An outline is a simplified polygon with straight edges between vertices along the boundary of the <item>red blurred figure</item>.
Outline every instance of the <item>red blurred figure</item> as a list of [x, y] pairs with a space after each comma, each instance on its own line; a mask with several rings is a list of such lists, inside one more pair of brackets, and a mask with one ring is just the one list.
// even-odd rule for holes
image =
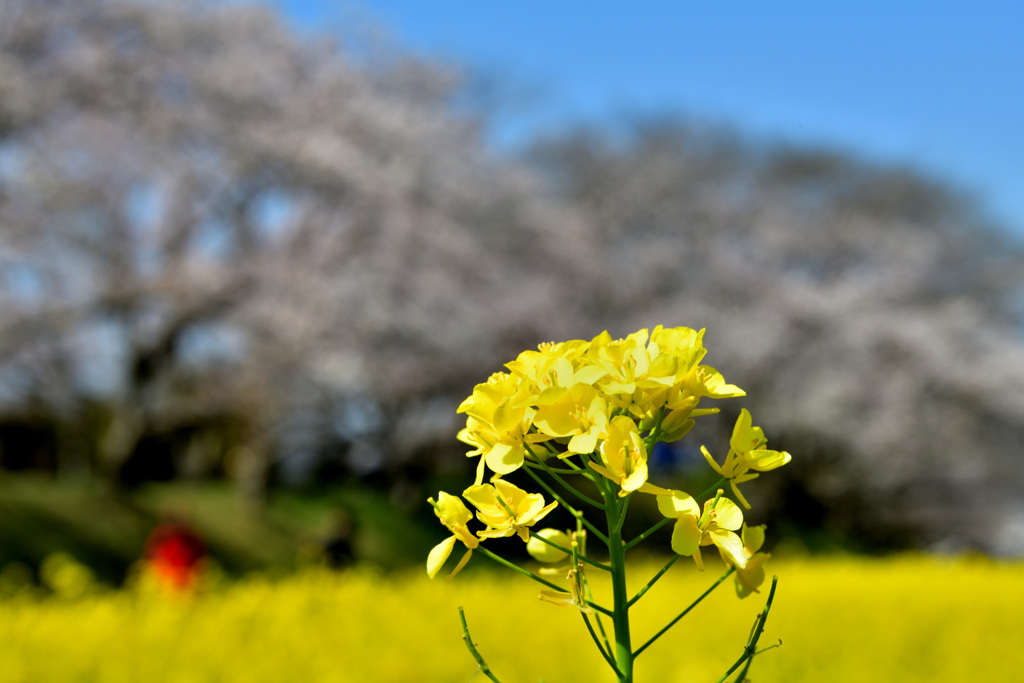
[[193, 588], [202, 570], [202, 561], [206, 556], [207, 552], [204, 544], [195, 532], [182, 522], [169, 519], [153, 529], [146, 542], [144, 556], [150, 568], [164, 586], [179, 591], [187, 591]]

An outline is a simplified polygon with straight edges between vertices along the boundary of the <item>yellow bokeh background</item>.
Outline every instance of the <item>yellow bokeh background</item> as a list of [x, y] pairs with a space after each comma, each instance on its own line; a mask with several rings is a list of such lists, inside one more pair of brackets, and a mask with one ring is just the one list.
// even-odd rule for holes
[[[420, 571], [384, 575], [365, 568], [341, 574], [315, 568], [280, 577], [253, 575], [186, 597], [139, 589], [99, 592], [71, 599], [10, 596], [0, 603], [1, 683], [34, 683], [39, 681], [124, 682], [208, 682], [486, 681], [462, 642], [457, 607], [464, 606], [474, 642], [502, 682], [614, 681], [590, 640], [577, 612], [537, 601], [537, 586], [523, 577], [471, 568], [451, 581], [429, 580]], [[749, 674], [752, 681], [929, 681], [1016, 680], [1020, 674], [1024, 627], [1018, 613], [1024, 602], [1024, 565], [983, 559], [905, 556], [886, 559], [853, 558], [772, 560], [768, 570], [780, 577], [775, 601], [760, 646], [783, 643], [759, 656]], [[738, 601], [728, 581], [637, 659], [637, 681], [715, 681], [738, 656], [767, 592]], [[716, 579], [722, 566], [711, 563], [703, 574], [680, 562], [632, 610], [634, 648], [640, 645]], [[634, 589], [659, 568], [654, 561], [633, 565]]]

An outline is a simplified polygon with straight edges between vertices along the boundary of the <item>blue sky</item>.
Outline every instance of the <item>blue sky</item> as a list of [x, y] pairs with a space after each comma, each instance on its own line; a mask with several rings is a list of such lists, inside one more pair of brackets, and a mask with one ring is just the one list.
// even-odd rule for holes
[[470, 1], [372, 0], [357, 4], [312, 0], [272, 0], [298, 27], [332, 29], [358, 18], [377, 22], [397, 46], [497, 73], [518, 88], [535, 89], [541, 96], [503, 123], [506, 138], [580, 119], [600, 119], [631, 111], [675, 111], [732, 124], [750, 133], [837, 145], [877, 159], [912, 163], [977, 192], [996, 216], [1024, 234], [1024, 2], [1005, 0], [906, 2], [863, 0], [856, 2], [655, 1], [634, 3], [567, 0]]

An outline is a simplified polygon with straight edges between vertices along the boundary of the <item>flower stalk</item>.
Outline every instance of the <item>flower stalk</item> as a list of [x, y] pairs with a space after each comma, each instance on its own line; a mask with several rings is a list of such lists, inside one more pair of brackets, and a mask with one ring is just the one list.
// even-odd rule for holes
[[480, 671], [488, 678], [495, 683], [502, 683], [493, 673], [473, 643], [468, 627], [464, 612], [463, 607], [459, 605], [458, 610], [463, 632], [463, 639], [471, 655], [477, 663]]
[[612, 618], [615, 648], [616, 669], [621, 683], [633, 683], [633, 661], [634, 657], [631, 647], [630, 625], [628, 616], [629, 604], [626, 582], [626, 557], [624, 544], [621, 535], [621, 512], [619, 503], [614, 497], [614, 493], [603, 491], [606, 501], [606, 510], [609, 532], [608, 550], [609, 554], [609, 563], [612, 568], [611, 575], [613, 606], [614, 605]]

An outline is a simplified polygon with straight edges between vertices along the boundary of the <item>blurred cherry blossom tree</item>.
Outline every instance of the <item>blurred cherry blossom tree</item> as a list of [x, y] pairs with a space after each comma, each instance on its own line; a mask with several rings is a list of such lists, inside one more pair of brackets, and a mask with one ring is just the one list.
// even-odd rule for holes
[[[772, 516], [881, 544], [974, 545], [993, 552], [1024, 553], [1024, 467], [1023, 249], [992, 227], [976, 201], [909, 168], [863, 162], [844, 152], [768, 144], [700, 123], [666, 119], [576, 130], [536, 142], [524, 160], [499, 159], [480, 139], [488, 121], [464, 114], [464, 80], [450, 68], [389, 49], [363, 50], [328, 37], [296, 33], [268, 10], [245, 5], [119, 0], [0, 0], [0, 414], [55, 419], [60, 467], [89, 466], [114, 482], [170, 435], [185, 435], [173, 475], [224, 468], [257, 500], [273, 468], [305, 451], [319, 458], [335, 438], [349, 447], [346, 465], [363, 473], [386, 472], [401, 500], [420, 502], [422, 481], [451, 454], [461, 466], [454, 407], [489, 373], [537, 342], [623, 333], [658, 324], [706, 327], [711, 364], [759, 399], [747, 407], [795, 458], [787, 473], [759, 489]], [[729, 434], [700, 434], [711, 449]]]
[[1024, 249], [992, 225], [972, 198], [907, 168], [860, 162], [849, 154], [750, 141], [727, 129], [695, 123], [643, 119], [618, 127], [578, 130], [535, 144], [530, 156], [564, 197], [581, 211], [602, 258], [602, 305], [623, 330], [660, 323], [706, 327], [714, 365], [753, 396], [751, 409], [794, 455], [791, 488], [765, 491], [777, 508], [810, 499], [814, 504], [791, 512], [794, 524], [812, 527], [823, 524], [850, 537], [879, 542], [972, 545], [998, 552], [1024, 553], [1024, 510], [1017, 492], [1024, 488], [1024, 342], [1019, 304], [1024, 288]]
[[378, 52], [370, 59], [349, 59], [335, 40], [292, 33], [268, 10], [250, 6], [105, 0], [46, 0], [3, 3], [0, 51], [0, 378], [7, 400], [72, 418], [99, 400], [109, 415], [90, 448], [100, 469], [114, 478], [146, 437], [227, 415], [242, 423], [230, 462], [257, 490], [266, 474], [278, 424], [338, 396], [368, 396], [396, 411], [489, 371], [502, 350], [570, 326], [574, 318], [564, 283], [586, 264], [572, 217], [542, 197], [528, 175], [487, 156], [478, 138], [476, 122], [454, 116], [450, 102], [460, 82], [453, 71], [398, 54]]

